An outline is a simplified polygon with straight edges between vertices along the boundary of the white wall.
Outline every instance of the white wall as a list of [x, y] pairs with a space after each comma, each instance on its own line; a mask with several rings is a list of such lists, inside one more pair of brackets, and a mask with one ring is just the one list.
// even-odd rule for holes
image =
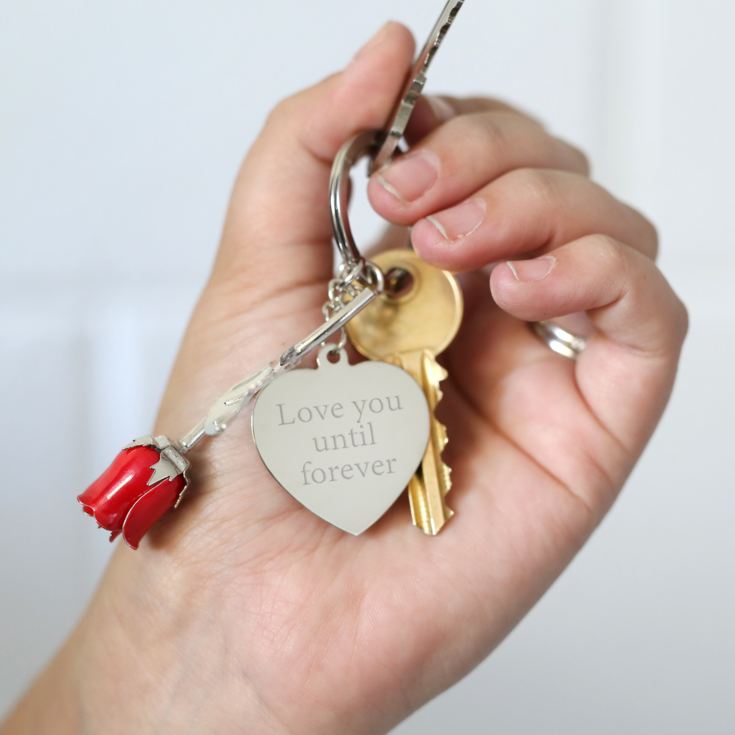
[[[73, 499], [125, 439], [148, 429], [181, 331], [212, 258], [232, 176], [268, 109], [277, 99], [338, 67], [383, 20], [394, 16], [425, 34], [441, 0], [274, 2], [132, 0], [106, 4], [91, 0], [6, 0], [0, 7], [0, 405], [5, 417], [0, 449], [4, 480], [0, 503], [0, 707], [6, 708], [64, 636], [87, 600], [110, 550], [103, 534], [94, 532]], [[722, 0], [519, 0], [508, 2], [469, 0], [433, 69], [430, 89], [506, 96], [541, 115], [556, 131], [589, 149], [598, 179], [651, 214], [662, 230], [664, 269], [690, 306], [693, 325], [676, 394], [661, 428], [612, 514], [567, 573], [498, 651], [466, 680], [397, 729], [400, 733], [619, 733], [733, 733], [735, 726], [732, 704], [735, 652], [735, 474], [732, 457], [735, 344], [735, 238], [732, 231], [735, 112], [735, 4]], [[363, 207], [362, 232], [376, 229]]]

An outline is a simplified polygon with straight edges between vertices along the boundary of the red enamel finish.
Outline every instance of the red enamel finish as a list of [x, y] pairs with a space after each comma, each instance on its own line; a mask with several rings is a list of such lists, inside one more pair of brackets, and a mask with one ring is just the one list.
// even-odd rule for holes
[[148, 446], [138, 446], [122, 450], [103, 473], [78, 499], [83, 504], [85, 511], [94, 516], [100, 526], [110, 531], [121, 529], [123, 521], [135, 501], [149, 489], [146, 484], [151, 475], [151, 467], [159, 460], [159, 452], [156, 448]]
[[136, 501], [127, 515], [123, 523], [122, 533], [125, 540], [133, 549], [137, 549], [141, 539], [154, 524], [169, 510], [173, 507], [184, 485], [183, 477], [179, 476], [172, 481], [164, 481], [158, 483]]
[[174, 505], [185, 485], [184, 477], [180, 475], [171, 480], [162, 480], [151, 487], [146, 485], [152, 474], [151, 468], [159, 459], [159, 449], [151, 446], [136, 446], [122, 450], [103, 474], [77, 498], [86, 513], [94, 517], [99, 526], [111, 532], [111, 541], [122, 532], [125, 539], [133, 548], [137, 548], [140, 539], [161, 516]]

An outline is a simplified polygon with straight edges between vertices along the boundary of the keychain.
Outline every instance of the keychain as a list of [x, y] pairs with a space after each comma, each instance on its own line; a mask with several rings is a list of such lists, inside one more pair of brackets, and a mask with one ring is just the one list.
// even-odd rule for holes
[[[452, 275], [424, 263], [409, 250], [388, 251], [368, 262], [361, 256], [352, 235], [347, 214], [350, 169], [367, 155], [371, 173], [394, 156], [425, 83], [427, 69], [464, 0], [448, 1], [413, 66], [386, 130], [362, 133], [341, 147], [333, 163], [329, 195], [334, 240], [340, 263], [327, 291], [323, 324], [262, 369], [233, 386], [213, 403], [205, 417], [176, 443], [165, 436], [142, 436], [123, 449], [99, 478], [77, 498], [85, 511], [115, 539], [120, 533], [132, 549], [164, 514], [179, 504], [189, 485], [187, 453], [205, 438], [220, 435], [249, 402], [257, 398], [252, 415], [252, 432], [259, 455], [275, 479], [305, 507], [340, 529], [357, 535], [380, 519], [408, 484], [413, 522], [428, 534], [436, 534], [452, 514], [444, 499], [450, 487], [449, 470], [441, 459], [447, 432], [433, 415], [441, 394], [438, 384], [447, 374], [435, 359], [455, 335], [462, 317], [462, 295]], [[348, 334], [355, 346], [369, 361], [350, 366], [345, 349]], [[292, 369], [319, 347], [316, 369]]]

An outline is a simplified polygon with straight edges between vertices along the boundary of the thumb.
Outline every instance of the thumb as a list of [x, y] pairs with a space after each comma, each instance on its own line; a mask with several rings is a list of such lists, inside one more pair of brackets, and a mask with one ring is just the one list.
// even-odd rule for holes
[[228, 280], [234, 277], [240, 287], [247, 287], [255, 298], [287, 288], [291, 285], [324, 281], [332, 271], [331, 230], [328, 203], [328, 184], [332, 161], [340, 146], [358, 132], [383, 127], [401, 89], [415, 47], [412, 37], [406, 26], [390, 21], [380, 29], [356, 55], [344, 70], [303, 91], [283, 100], [270, 114], [262, 131], [245, 160], [234, 188], [213, 278]]
[[[341, 145], [358, 132], [383, 126], [398, 96], [415, 47], [409, 31], [402, 25], [390, 21], [358, 53], [344, 70], [281, 102], [269, 116], [262, 131], [246, 157], [235, 184], [214, 269], [188, 327], [166, 389], [157, 420], [157, 432], [177, 437], [196, 422], [216, 394], [270, 360], [317, 325], [333, 263], [328, 188], [332, 160]], [[243, 432], [231, 427], [226, 436]], [[218, 448], [228, 442], [219, 439]]]

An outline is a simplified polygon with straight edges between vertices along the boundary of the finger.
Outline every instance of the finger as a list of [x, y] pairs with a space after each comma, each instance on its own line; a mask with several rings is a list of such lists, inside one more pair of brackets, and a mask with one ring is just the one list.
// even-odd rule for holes
[[274, 109], [244, 162], [234, 189], [214, 277], [228, 277], [233, 274], [255, 290], [283, 288], [284, 279], [302, 283], [329, 277], [332, 263], [329, 247], [331, 236], [328, 202], [328, 181], [333, 157], [341, 145], [361, 130], [382, 128], [398, 94], [415, 48], [410, 32], [402, 25], [391, 21], [376, 34], [343, 71], [283, 101]]
[[420, 255], [430, 263], [454, 271], [472, 270], [511, 257], [543, 252], [584, 236], [601, 232], [631, 245], [653, 259], [656, 255], [658, 239], [656, 229], [641, 213], [618, 200], [604, 189], [583, 176], [567, 172], [541, 169], [517, 169], [497, 179], [457, 205], [431, 214], [414, 225], [411, 236], [414, 247]]
[[466, 97], [462, 98], [443, 95], [444, 96], [425, 96], [419, 97], [406, 129], [405, 137], [409, 144], [413, 145], [422, 139], [442, 124], [459, 115], [464, 115], [482, 112], [503, 112], [515, 114], [525, 117], [541, 125], [540, 121], [527, 112], [498, 99], [485, 97]]
[[369, 200], [377, 213], [396, 224], [408, 225], [438, 210], [457, 203], [491, 181], [516, 168], [550, 168], [587, 173], [587, 162], [576, 149], [546, 133], [539, 124], [518, 114], [498, 111], [475, 113], [454, 118], [438, 128], [405, 155], [384, 167], [371, 177], [368, 188]]
[[657, 423], [672, 386], [679, 354], [687, 329], [687, 311], [654, 263], [640, 252], [607, 236], [593, 235], [578, 240], [535, 259], [515, 261], [499, 265], [492, 272], [490, 284], [493, 297], [500, 307], [513, 316], [526, 321], [538, 321], [585, 310], [597, 330], [577, 361], [575, 370], [578, 387], [589, 408], [611, 435], [635, 457]]

